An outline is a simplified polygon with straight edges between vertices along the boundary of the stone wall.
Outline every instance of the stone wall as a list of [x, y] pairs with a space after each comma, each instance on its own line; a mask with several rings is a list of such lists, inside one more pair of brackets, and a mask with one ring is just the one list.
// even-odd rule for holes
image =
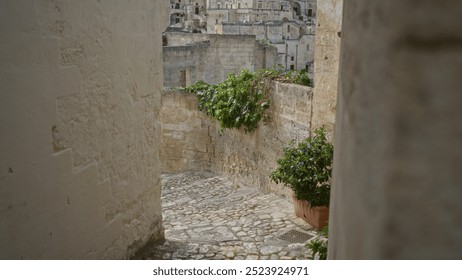
[[270, 92], [271, 106], [269, 110], [270, 120], [267, 124], [261, 123], [257, 130], [247, 134], [243, 130], [227, 129], [220, 133], [218, 125], [204, 113], [197, 111], [196, 104], [196, 99], [193, 95], [170, 91], [164, 92], [162, 99], [161, 119], [162, 125], [162, 137], [160, 155], [163, 172], [179, 172], [189, 170], [211, 170], [228, 176], [238, 184], [243, 184], [258, 187], [265, 191], [270, 191], [286, 195], [288, 190], [269, 181], [270, 171], [276, 167], [276, 161], [282, 154], [282, 148], [292, 140], [299, 141], [309, 136], [311, 111], [312, 88], [296, 85], [274, 83]]
[[158, 147], [160, 127], [158, 119], [162, 81], [161, 33], [168, 22], [168, 1], [40, 1], [18, 0], [0, 2], [0, 59], [1, 63], [0, 88], [0, 132], [0, 259], [77, 259], [124, 258], [149, 240], [163, 238], [160, 198]]
[[[205, 81], [209, 83], [216, 83], [224, 81], [229, 73], [238, 73], [243, 69], [248, 69], [254, 71], [258, 69], [271, 67], [276, 64], [277, 56], [277, 51], [274, 47], [261, 44], [255, 40], [255, 36], [247, 35], [210, 35], [166, 32], [165, 35], [168, 46], [163, 47], [165, 81], [164, 79], [164, 84], [167, 88], [189, 85], [199, 80]], [[167, 42], [172, 42], [172, 46]], [[182, 41], [179, 37], [183, 37]], [[186, 45], [178, 45], [184, 43]]]
[[276, 48], [258, 43], [252, 35], [241, 36], [235, 35], [217, 35], [203, 34], [166, 32], [164, 35], [168, 45], [163, 47], [164, 53], [164, 73], [165, 75], [164, 86], [169, 88], [181, 86], [190, 85], [199, 80], [214, 84], [224, 81], [229, 73], [238, 73], [243, 69], [248, 69], [254, 71], [258, 69], [271, 67], [276, 64], [277, 56], [277, 52]]
[[338, 70], [340, 51], [342, 11], [343, 0], [320, 0], [317, 4], [317, 27], [315, 42], [314, 65], [314, 80], [315, 88], [313, 98], [313, 129], [321, 127], [325, 128], [329, 138], [333, 138], [335, 123], [338, 83]]
[[[462, 259], [462, 203], [462, 180], [460, 164], [462, 160], [462, 82], [460, 76], [462, 65], [461, 1], [419, 1], [418, 5], [413, 1], [379, 1], [358, 0], [345, 2], [342, 41], [338, 110], [335, 135], [335, 153], [329, 237], [329, 258], [342, 259]], [[427, 24], [430, 17], [433, 24]]]

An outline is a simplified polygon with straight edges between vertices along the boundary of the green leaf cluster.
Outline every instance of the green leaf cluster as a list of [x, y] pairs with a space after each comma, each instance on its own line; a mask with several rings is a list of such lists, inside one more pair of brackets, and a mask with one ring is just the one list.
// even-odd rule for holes
[[313, 86], [311, 79], [310, 80], [308, 76], [306, 70], [297, 71], [293, 70], [291, 70], [275, 79], [281, 82], [292, 83], [307, 86]]
[[[254, 72], [245, 69], [239, 74], [230, 74], [224, 82], [214, 85], [201, 81], [197, 82], [191, 86], [179, 89], [185, 92], [194, 93], [197, 97], [199, 110], [204, 111], [212, 118], [219, 122], [221, 129], [228, 128], [240, 128], [242, 125], [246, 131], [251, 131], [257, 128], [260, 120], [267, 120], [268, 116], [266, 112], [270, 105], [270, 101], [268, 97], [269, 84], [268, 80], [280, 80], [284, 82], [306, 82], [303, 78], [299, 78], [304, 74], [295, 74], [291, 72], [283, 73], [282, 68], [278, 66], [270, 69], [264, 69]], [[306, 79], [309, 80], [305, 73]]]
[[326, 260], [327, 258], [328, 242], [328, 225], [327, 225], [319, 232], [320, 236], [310, 241], [310, 242], [305, 246], [311, 250], [311, 259], [314, 259], [317, 254], [319, 256], [319, 260]]
[[282, 157], [277, 161], [278, 167], [272, 172], [270, 176], [273, 181], [277, 183], [281, 183], [291, 188], [298, 199], [310, 201], [311, 207], [322, 206], [329, 206], [330, 192], [331, 187], [330, 183], [333, 157], [333, 145], [327, 141], [324, 130], [321, 128], [314, 131], [314, 135], [306, 139], [295, 146], [291, 145], [284, 148]]

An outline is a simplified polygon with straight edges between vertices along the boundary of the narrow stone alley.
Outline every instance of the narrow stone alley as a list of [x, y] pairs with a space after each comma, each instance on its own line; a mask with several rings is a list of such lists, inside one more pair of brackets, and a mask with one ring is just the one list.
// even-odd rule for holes
[[147, 246], [138, 257], [144, 259], [250, 259], [273, 260], [308, 259], [311, 254], [305, 246], [308, 241], [316, 236], [316, 232], [311, 226], [295, 216], [291, 202], [274, 194], [264, 194], [257, 188], [236, 185], [226, 179], [207, 172], [186, 172], [188, 173], [162, 175], [162, 197], [163, 219], [166, 240], [164, 244]]

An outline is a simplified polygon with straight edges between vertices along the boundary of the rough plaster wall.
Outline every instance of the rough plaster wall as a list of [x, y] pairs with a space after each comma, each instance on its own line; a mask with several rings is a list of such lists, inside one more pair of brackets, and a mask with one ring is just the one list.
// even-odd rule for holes
[[282, 148], [292, 140], [299, 141], [309, 136], [309, 121], [311, 117], [311, 108], [312, 88], [288, 84], [274, 83], [270, 92], [271, 105], [269, 112], [271, 121], [266, 124], [261, 124], [257, 130], [251, 133], [246, 133], [242, 130], [228, 129], [220, 133], [218, 125], [204, 113], [197, 111], [196, 100], [194, 96], [177, 92], [164, 92], [162, 99], [161, 119], [162, 127], [162, 137], [160, 157], [162, 164], [162, 172], [177, 172], [189, 170], [211, 170], [227, 175], [236, 183], [259, 187], [263, 190], [286, 195], [288, 190], [269, 181], [269, 172], [276, 167], [276, 161], [282, 154]]
[[164, 91], [162, 95], [161, 123], [162, 131], [160, 154], [159, 154], [162, 166], [162, 172], [166, 172], [170, 173], [191, 170], [210, 170], [211, 168], [213, 154], [214, 152], [210, 135], [210, 129], [214, 128], [213, 123], [201, 112], [197, 110], [197, 101], [194, 95], [184, 94], [174, 91]]
[[[329, 244], [329, 257], [337, 259], [462, 259], [462, 203], [462, 177], [460, 172], [462, 133], [462, 81], [460, 77], [462, 66], [462, 28], [460, 17], [462, 10], [462, 2], [454, 0], [434, 1], [427, 0], [421, 1], [380, 1], [355, 0], [345, 2], [343, 29], [339, 96], [335, 146], [334, 173]], [[428, 24], [428, 18], [432, 18], [432, 24]]]
[[168, 4], [164, 1], [36, 1], [0, 1], [1, 74], [0, 119], [1, 143], [0, 176], [0, 259], [65, 259], [122, 258], [130, 254], [150, 238], [162, 238], [158, 149], [160, 127], [158, 121], [162, 78], [161, 33], [168, 21]]
[[332, 138], [334, 130], [335, 124], [336, 104], [338, 87], [338, 69], [340, 46], [342, 11], [343, 0], [319, 0], [317, 6], [317, 28], [315, 40], [314, 69], [314, 80], [315, 88], [313, 98], [313, 109], [312, 130], [323, 126], [328, 133], [328, 137]]

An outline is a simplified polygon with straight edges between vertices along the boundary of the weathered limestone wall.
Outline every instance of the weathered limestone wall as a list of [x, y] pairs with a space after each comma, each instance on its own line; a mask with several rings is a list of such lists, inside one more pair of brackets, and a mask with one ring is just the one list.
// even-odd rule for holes
[[292, 140], [299, 141], [309, 136], [311, 111], [312, 88], [296, 85], [273, 83], [270, 95], [272, 104], [269, 110], [271, 121], [266, 124], [261, 124], [257, 130], [247, 134], [242, 130], [228, 129], [220, 133], [218, 125], [204, 113], [197, 111], [195, 96], [172, 91], [164, 92], [162, 99], [161, 119], [162, 125], [162, 138], [160, 154], [163, 172], [177, 172], [189, 170], [211, 170], [228, 176], [238, 184], [257, 186], [266, 191], [270, 191], [286, 195], [288, 190], [269, 181], [269, 173], [276, 168], [276, 161], [282, 154], [282, 148]]
[[315, 88], [313, 98], [313, 109], [312, 130], [323, 126], [326, 130], [329, 138], [333, 137], [335, 121], [338, 85], [338, 70], [340, 46], [342, 11], [343, 0], [319, 0], [317, 4], [317, 28], [315, 40], [314, 69], [314, 80]]
[[[460, 73], [462, 68], [462, 26], [460, 19], [462, 8], [462, 1], [419, 1], [418, 5], [413, 1], [378, 1], [357, 0], [345, 2], [342, 42], [339, 97], [335, 137], [334, 179], [330, 222], [329, 257], [337, 259], [462, 259], [462, 203], [462, 180], [460, 164], [462, 160], [462, 102]], [[427, 24], [430, 17], [433, 24]]]
[[197, 110], [197, 100], [194, 95], [181, 93], [177, 91], [164, 91], [162, 95], [162, 104], [160, 116], [161, 120], [161, 129], [162, 133], [160, 153], [159, 157], [162, 165], [162, 172], [170, 173], [191, 170], [211, 170], [213, 161], [214, 149], [211, 137], [211, 130], [216, 129], [214, 123], [203, 113]]
[[168, 3], [164, 1], [39, 1], [18, 0], [0, 2], [0, 90], [0, 259], [77, 259], [124, 258], [150, 239], [163, 237], [161, 217], [158, 149], [160, 127], [158, 118], [162, 84], [161, 32], [168, 22]]
[[[254, 71], [258, 69], [271, 67], [276, 64], [277, 56], [277, 52], [276, 48], [258, 43], [255, 39], [255, 36], [217, 35], [212, 35], [180, 33], [169, 32], [164, 34], [168, 45], [163, 47], [165, 81], [164, 85], [169, 88], [188, 85], [200, 80], [210, 83], [218, 83], [224, 81], [229, 73], [238, 73], [243, 69], [248, 69]], [[180, 46], [181, 42], [186, 44]], [[182, 41], [178, 37], [183, 37]]]

